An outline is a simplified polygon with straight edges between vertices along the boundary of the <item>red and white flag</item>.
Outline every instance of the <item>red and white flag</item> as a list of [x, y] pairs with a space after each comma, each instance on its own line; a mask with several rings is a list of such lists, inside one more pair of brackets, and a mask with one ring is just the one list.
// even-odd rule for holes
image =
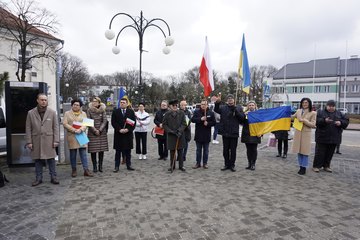
[[211, 64], [210, 55], [207, 38], [206, 36], [205, 41], [205, 48], [203, 56], [199, 70], [200, 76], [200, 81], [202, 84], [204, 88], [204, 96], [206, 97], [210, 95], [210, 94], [214, 89], [214, 84], [212, 68]]
[[132, 126], [136, 125], [135, 124], [135, 121], [129, 118], [126, 118], [126, 124], [128, 124]]

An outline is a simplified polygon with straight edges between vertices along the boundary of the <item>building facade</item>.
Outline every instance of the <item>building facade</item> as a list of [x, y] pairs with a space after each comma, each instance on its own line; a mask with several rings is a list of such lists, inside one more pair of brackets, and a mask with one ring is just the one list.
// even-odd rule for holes
[[329, 99], [336, 100], [338, 108], [346, 108], [349, 113], [360, 114], [360, 60], [357, 56], [353, 56], [349, 59], [332, 58], [326, 59], [319, 59], [301, 63], [291, 63], [287, 64], [264, 80], [269, 82], [271, 86], [271, 92], [270, 101], [273, 106], [279, 106], [283, 104], [288, 104], [298, 109], [300, 100], [304, 97], [309, 97], [313, 102], [314, 108], [323, 108]]

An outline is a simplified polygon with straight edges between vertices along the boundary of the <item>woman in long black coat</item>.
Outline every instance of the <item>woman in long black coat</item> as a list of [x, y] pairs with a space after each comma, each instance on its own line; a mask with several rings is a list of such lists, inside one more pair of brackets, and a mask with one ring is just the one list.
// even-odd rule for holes
[[[261, 138], [258, 136], [250, 136], [249, 124], [248, 121], [247, 117], [244, 121], [243, 126], [241, 137], [241, 143], [245, 143], [247, 151], [248, 167], [246, 167], [246, 169], [251, 170], [255, 170], [255, 166], [257, 158], [257, 148], [259, 143], [261, 143]], [[250, 100], [247, 104], [247, 108], [245, 112], [246, 117], [248, 113], [249, 112], [258, 110], [255, 102]]]

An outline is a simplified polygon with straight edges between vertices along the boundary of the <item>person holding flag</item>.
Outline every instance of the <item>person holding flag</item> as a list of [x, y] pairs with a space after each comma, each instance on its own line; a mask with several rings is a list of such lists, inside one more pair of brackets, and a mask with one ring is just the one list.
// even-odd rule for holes
[[136, 117], [134, 111], [130, 108], [128, 108], [128, 99], [123, 97], [120, 101], [120, 108], [114, 110], [111, 119], [111, 123], [114, 129], [114, 143], [113, 147], [116, 151], [115, 156], [115, 167], [114, 172], [119, 172], [120, 160], [121, 154], [124, 160], [125, 158], [126, 165], [128, 170], [131, 171], [136, 170], [131, 167], [131, 149], [133, 149], [133, 132], [135, 128], [136, 122]]

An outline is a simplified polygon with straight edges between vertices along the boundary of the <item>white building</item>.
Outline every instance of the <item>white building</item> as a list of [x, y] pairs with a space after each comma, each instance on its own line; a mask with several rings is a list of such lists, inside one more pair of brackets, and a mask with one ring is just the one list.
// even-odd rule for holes
[[348, 59], [333, 58], [327, 59], [319, 59], [301, 63], [291, 63], [287, 64], [277, 71], [270, 75], [270, 77], [263, 80], [271, 83], [271, 100], [274, 106], [278, 106], [284, 103], [290, 104], [299, 108], [299, 101], [304, 97], [308, 97], [313, 101], [313, 105], [317, 108], [323, 108], [327, 101], [331, 99], [336, 100], [338, 108], [347, 108], [349, 113], [360, 114], [360, 60], [356, 55]]
[[[48, 86], [48, 93], [49, 105], [52, 109], [56, 110], [56, 62], [51, 58], [36, 58], [31, 61], [29, 68], [26, 72], [26, 77], [25, 81], [34, 82], [45, 82]], [[20, 46], [11, 35], [4, 26], [11, 26], [11, 22], [2, 21], [0, 24], [0, 73], [7, 72], [9, 73], [9, 81], [18, 81], [18, 80], [15, 74], [18, 68], [17, 62], [8, 60], [9, 58], [18, 59], [20, 56], [19, 52]], [[32, 29], [28, 34], [43, 40], [52, 45], [51, 49], [55, 54], [55, 50], [60, 44], [62, 45], [64, 41], [37, 29]], [[27, 49], [26, 54], [30, 56], [39, 53], [43, 52], [46, 45], [41, 41], [35, 41]], [[0, 19], [11, 19], [7, 16], [13, 15], [0, 7]], [[0, 104], [4, 107], [4, 98], [0, 99]]]

